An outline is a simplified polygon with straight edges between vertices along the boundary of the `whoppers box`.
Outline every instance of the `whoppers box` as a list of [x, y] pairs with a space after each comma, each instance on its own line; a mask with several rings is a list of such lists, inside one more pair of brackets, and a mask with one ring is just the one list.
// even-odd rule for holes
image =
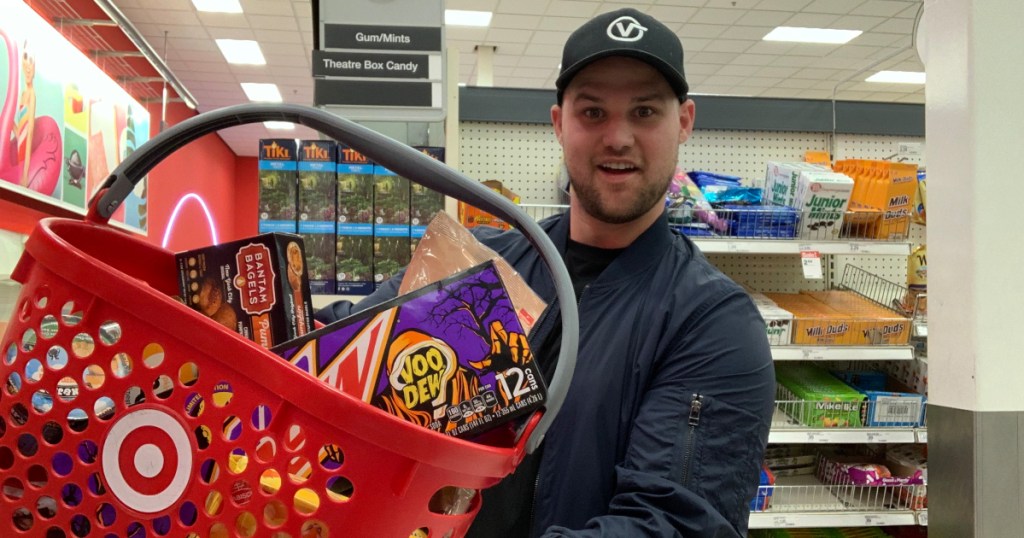
[[311, 290], [314, 294], [335, 294], [336, 232], [335, 226], [336, 198], [336, 143], [329, 140], [304, 140], [299, 143], [298, 162], [298, 192], [299, 208], [298, 231], [305, 244], [306, 264]]
[[541, 373], [530, 352], [525, 333], [493, 262], [487, 262], [339, 321], [272, 350], [288, 362], [333, 387], [409, 421], [450, 436], [471, 437], [535, 409], [545, 400], [546, 392]]
[[364, 155], [352, 148], [339, 144], [337, 148], [337, 166], [336, 170], [337, 188], [336, 216], [337, 220], [336, 255], [336, 293], [343, 295], [369, 295], [374, 289], [373, 273], [374, 181], [374, 164]]

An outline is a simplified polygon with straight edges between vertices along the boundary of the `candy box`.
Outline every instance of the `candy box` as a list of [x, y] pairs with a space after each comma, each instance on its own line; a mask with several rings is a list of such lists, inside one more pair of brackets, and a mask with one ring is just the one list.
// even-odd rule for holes
[[511, 419], [529, 413], [545, 402], [546, 390], [538, 365], [533, 359], [525, 335], [493, 262], [487, 262], [339, 321], [272, 349], [285, 360], [329, 385], [406, 420], [450, 436], [470, 438]]
[[313, 316], [309, 283], [305, 267], [304, 245], [301, 237], [293, 234], [271, 233], [245, 239], [175, 254], [182, 301], [187, 305], [266, 348], [282, 343], [304, 334], [312, 328]]

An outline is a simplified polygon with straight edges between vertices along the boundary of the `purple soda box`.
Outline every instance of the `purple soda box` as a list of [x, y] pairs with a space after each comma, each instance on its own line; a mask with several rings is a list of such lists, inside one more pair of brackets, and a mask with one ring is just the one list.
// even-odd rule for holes
[[537, 409], [545, 401], [546, 390], [538, 364], [533, 359], [524, 332], [502, 282], [492, 262], [487, 262], [334, 323], [271, 349], [291, 364], [337, 389], [406, 420], [450, 436], [469, 438]]

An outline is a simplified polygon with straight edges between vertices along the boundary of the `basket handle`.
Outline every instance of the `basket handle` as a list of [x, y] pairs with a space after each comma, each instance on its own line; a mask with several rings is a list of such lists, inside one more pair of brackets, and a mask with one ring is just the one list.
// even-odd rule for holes
[[544, 406], [545, 411], [526, 443], [526, 451], [531, 454], [539, 445], [563, 403], [575, 369], [579, 331], [577, 306], [570, 278], [561, 257], [548, 236], [534, 220], [509, 200], [442, 163], [422, 154], [408, 146], [360, 125], [319, 109], [305, 106], [285, 104], [242, 104], [209, 111], [183, 121], [161, 132], [124, 159], [105, 181], [89, 205], [87, 221], [105, 223], [142, 178], [168, 155], [194, 140], [225, 128], [264, 121], [284, 121], [305, 125], [349, 146], [400, 175], [441, 193], [461, 200], [495, 215], [514, 225], [540, 253], [552, 276], [560, 306], [563, 332], [559, 359]]

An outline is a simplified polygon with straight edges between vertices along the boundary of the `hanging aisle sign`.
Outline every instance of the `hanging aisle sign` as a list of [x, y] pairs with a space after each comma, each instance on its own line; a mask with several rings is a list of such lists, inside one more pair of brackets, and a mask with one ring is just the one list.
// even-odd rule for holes
[[[445, 116], [443, 5], [442, 0], [390, 0], [384, 3], [377, 0], [320, 0], [318, 7], [320, 37], [317, 50], [313, 50], [314, 104], [349, 119], [358, 120], [405, 121], [441, 121]], [[388, 25], [376, 24], [386, 20]]]

